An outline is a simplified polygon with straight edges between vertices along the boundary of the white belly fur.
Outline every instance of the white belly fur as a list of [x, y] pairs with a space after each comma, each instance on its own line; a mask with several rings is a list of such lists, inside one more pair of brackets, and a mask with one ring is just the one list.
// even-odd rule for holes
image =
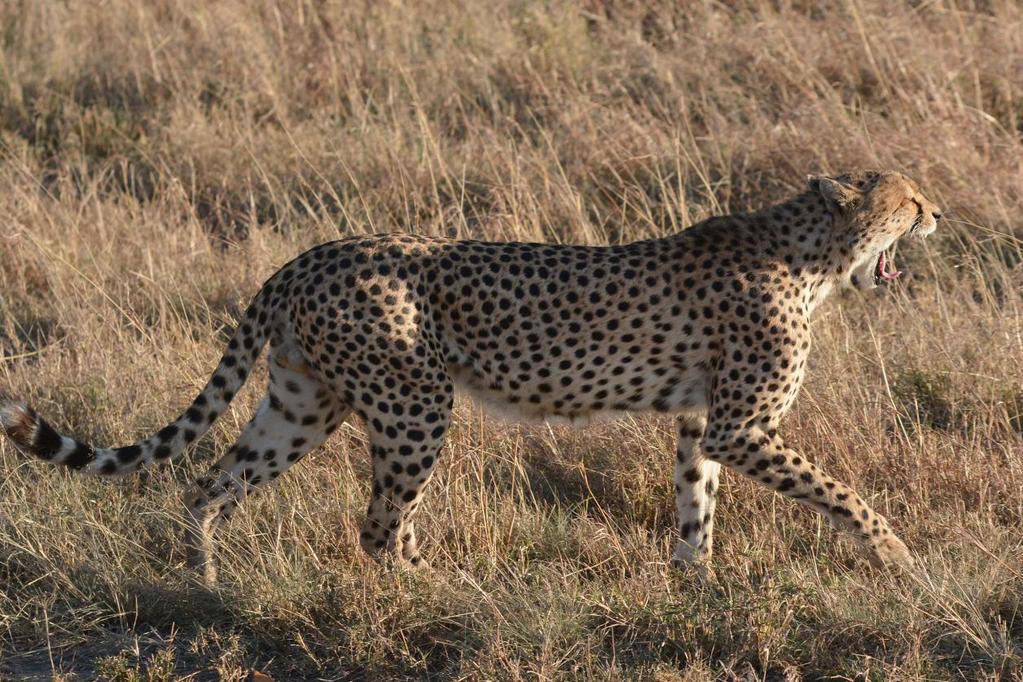
[[656, 410], [652, 404], [639, 404], [634, 409], [622, 410], [612, 409], [580, 412], [573, 414], [555, 414], [552, 408], [543, 404], [523, 403], [511, 403], [501, 393], [480, 385], [470, 368], [463, 366], [454, 366], [448, 368], [458, 392], [470, 397], [489, 414], [505, 421], [520, 422], [537, 422], [578, 427], [617, 419], [629, 414], [652, 412], [659, 414], [700, 414], [707, 410], [705, 384], [703, 377], [699, 374], [688, 376], [676, 385], [671, 395], [665, 399], [666, 409]]

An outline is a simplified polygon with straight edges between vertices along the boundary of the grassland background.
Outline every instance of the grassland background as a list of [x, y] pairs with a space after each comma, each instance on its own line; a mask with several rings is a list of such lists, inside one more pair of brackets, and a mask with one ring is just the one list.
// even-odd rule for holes
[[898, 253], [910, 274], [890, 292], [834, 299], [816, 315], [812, 371], [785, 432], [791, 442], [889, 516], [927, 571], [919, 578], [873, 572], [818, 518], [726, 471], [719, 514], [715, 586], [669, 568], [673, 538], [671, 420], [641, 417], [576, 431], [495, 421], [464, 402], [417, 525], [432, 572], [392, 575], [364, 558], [356, 543], [370, 472], [362, 428], [351, 424], [274, 487], [248, 502], [221, 536], [221, 583], [206, 590], [183, 567], [180, 491], [229, 446], [262, 390], [260, 373], [198, 448], [173, 467], [120, 482], [89, 480], [29, 462], [0, 442], [0, 677], [148, 679], [238, 677], [253, 666], [283, 679], [888, 679], [1020, 679], [1023, 659], [1023, 6], [1007, 1], [544, 2], [96, 1], [2, 0], [0, 13], [0, 392], [29, 399], [63, 428], [99, 444], [125, 444], [165, 423], [204, 382], [242, 305], [273, 270], [305, 247], [347, 234], [399, 230], [473, 238], [612, 243], [667, 234], [712, 214], [756, 208], [800, 190], [805, 174], [860, 166], [898, 168], [918, 179], [950, 217], [944, 232]]

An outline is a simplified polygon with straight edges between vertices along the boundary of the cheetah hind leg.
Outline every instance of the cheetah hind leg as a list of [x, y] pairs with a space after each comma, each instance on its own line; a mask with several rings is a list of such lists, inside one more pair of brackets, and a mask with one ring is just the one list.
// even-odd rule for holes
[[360, 534], [360, 545], [372, 557], [404, 567], [420, 569], [427, 565], [418, 550], [412, 518], [419, 506], [425, 487], [431, 479], [449, 425], [454, 389], [449, 385], [438, 394], [407, 397], [410, 404], [418, 404], [422, 409], [415, 410], [417, 416], [408, 416], [414, 410], [406, 410], [406, 415], [397, 420], [391, 415], [369, 413], [366, 420], [369, 431], [374, 477], [367, 517]]
[[186, 533], [189, 565], [202, 574], [208, 585], [216, 582], [216, 566], [213, 560], [212, 542], [215, 529], [226, 521], [245, 497], [278, 477], [306, 454], [322, 444], [350, 412], [336, 398], [333, 392], [293, 363], [285, 363], [281, 353], [269, 359], [270, 381], [268, 391], [237, 441], [219, 461], [184, 494], [188, 523]]

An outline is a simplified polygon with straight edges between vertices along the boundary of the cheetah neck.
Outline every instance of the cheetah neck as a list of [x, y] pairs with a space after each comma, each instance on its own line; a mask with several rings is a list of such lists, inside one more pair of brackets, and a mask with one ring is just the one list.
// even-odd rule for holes
[[768, 248], [783, 265], [796, 285], [805, 311], [809, 315], [834, 289], [853, 264], [852, 247], [838, 239], [833, 228], [836, 218], [817, 192], [807, 192], [788, 201], [754, 214], [761, 226], [773, 235]]

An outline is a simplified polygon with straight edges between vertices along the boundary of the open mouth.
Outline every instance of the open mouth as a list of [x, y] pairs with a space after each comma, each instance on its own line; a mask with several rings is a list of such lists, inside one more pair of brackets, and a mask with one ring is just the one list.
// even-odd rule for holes
[[903, 273], [895, 268], [894, 259], [888, 256], [887, 250], [882, 250], [878, 258], [874, 273], [874, 283], [878, 285], [885, 283], [891, 282], [899, 278]]

